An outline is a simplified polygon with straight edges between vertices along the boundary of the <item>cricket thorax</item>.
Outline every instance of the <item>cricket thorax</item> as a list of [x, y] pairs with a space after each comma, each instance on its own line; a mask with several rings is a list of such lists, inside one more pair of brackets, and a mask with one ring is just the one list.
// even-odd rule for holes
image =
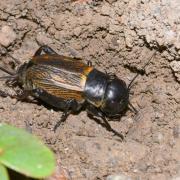
[[105, 93], [107, 85], [107, 76], [106, 74], [95, 69], [94, 69], [88, 74], [87, 78], [84, 93], [86, 98], [89, 102], [97, 107], [101, 106]]

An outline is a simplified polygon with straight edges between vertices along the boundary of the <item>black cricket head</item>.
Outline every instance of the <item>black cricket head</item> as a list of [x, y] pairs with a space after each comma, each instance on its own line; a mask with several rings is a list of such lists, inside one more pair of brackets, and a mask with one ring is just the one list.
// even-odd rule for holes
[[[114, 77], [112, 80], [111, 78], [107, 86], [104, 97], [103, 104], [101, 108], [101, 109], [107, 116], [111, 117], [115, 117], [120, 115], [128, 108], [132, 110], [136, 113], [137, 113], [137, 111], [130, 102], [129, 100], [129, 96], [131, 89], [133, 86], [136, 79], [139, 75], [139, 73], [137, 73], [133, 78], [127, 87], [126, 82], [122, 80], [115, 76]], [[151, 60], [154, 55], [154, 52], [153, 54], [146, 64], [143, 66], [142, 70], [144, 71], [146, 66], [150, 63]]]
[[117, 77], [115, 76], [114, 78], [110, 80], [107, 86], [104, 97], [103, 104], [101, 108], [101, 109], [107, 116], [111, 117], [116, 116], [122, 113], [122, 111], [124, 111], [128, 104], [129, 100], [129, 94], [128, 89], [125, 82]]

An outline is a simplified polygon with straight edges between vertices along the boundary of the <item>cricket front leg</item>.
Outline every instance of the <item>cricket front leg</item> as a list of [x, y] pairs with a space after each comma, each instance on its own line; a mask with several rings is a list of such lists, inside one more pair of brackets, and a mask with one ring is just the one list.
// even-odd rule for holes
[[65, 122], [68, 116], [73, 112], [74, 112], [78, 111], [81, 107], [82, 105], [78, 103], [75, 99], [70, 99], [72, 100], [67, 100], [66, 103], [65, 108], [62, 115], [60, 119], [56, 124], [54, 127], [53, 131], [54, 129], [54, 133], [60, 125], [64, 122]]
[[87, 113], [92, 116], [95, 117], [100, 117], [103, 121], [107, 130], [114, 133], [114, 135], [118, 136], [119, 138], [120, 136], [121, 142], [124, 138], [124, 136], [120, 133], [113, 129], [109, 123], [105, 115], [97, 108], [91, 105], [88, 105], [87, 108]]

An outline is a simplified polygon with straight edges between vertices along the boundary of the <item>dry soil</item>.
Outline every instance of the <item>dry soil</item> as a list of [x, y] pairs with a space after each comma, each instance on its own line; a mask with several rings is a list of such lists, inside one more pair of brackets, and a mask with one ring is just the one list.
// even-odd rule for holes
[[[70, 115], [65, 123], [54, 133], [52, 129], [60, 117], [62, 113], [46, 107], [41, 103], [22, 102], [9, 98], [0, 98], [0, 122], [5, 122], [23, 128], [40, 137], [56, 154], [58, 164], [57, 168], [65, 169], [66, 173], [74, 180], [113, 180], [117, 177], [121, 180], [180, 180], [180, 174], [180, 63], [179, 58], [180, 50], [180, 21], [179, 0], [92, 0], [79, 0], [75, 1], [61, 0], [35, 0], [31, 1], [21, 0], [0, 0], [0, 45], [1, 65], [11, 68], [17, 67], [14, 57], [22, 63], [30, 59], [39, 46], [46, 44], [50, 46], [60, 54], [75, 57], [82, 57], [85, 63], [90, 60], [97, 69], [114, 73], [128, 84], [136, 73], [140, 74], [131, 91], [130, 101], [138, 111], [138, 115], [128, 110], [123, 117], [116, 121], [110, 120], [111, 126], [125, 136], [125, 140], [122, 142], [104, 127], [88, 117], [85, 111], [77, 115]], [[141, 69], [155, 50], [156, 54], [143, 73]], [[1, 80], [0, 89], [13, 93], [12, 89], [7, 88]], [[1, 71], [0, 75], [5, 75]]]

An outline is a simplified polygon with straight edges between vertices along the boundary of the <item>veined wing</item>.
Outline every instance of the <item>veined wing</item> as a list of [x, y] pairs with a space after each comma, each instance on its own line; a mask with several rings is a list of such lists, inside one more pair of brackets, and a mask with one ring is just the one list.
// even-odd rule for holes
[[57, 68], [64, 69], [71, 72], [79, 72], [84, 74], [88, 74], [93, 68], [88, 66], [84, 63], [83, 63], [82, 59], [73, 58], [60, 55], [46, 55], [46, 54], [44, 55], [36, 56], [30, 61], [34, 64], [42, 64], [55, 67]]

